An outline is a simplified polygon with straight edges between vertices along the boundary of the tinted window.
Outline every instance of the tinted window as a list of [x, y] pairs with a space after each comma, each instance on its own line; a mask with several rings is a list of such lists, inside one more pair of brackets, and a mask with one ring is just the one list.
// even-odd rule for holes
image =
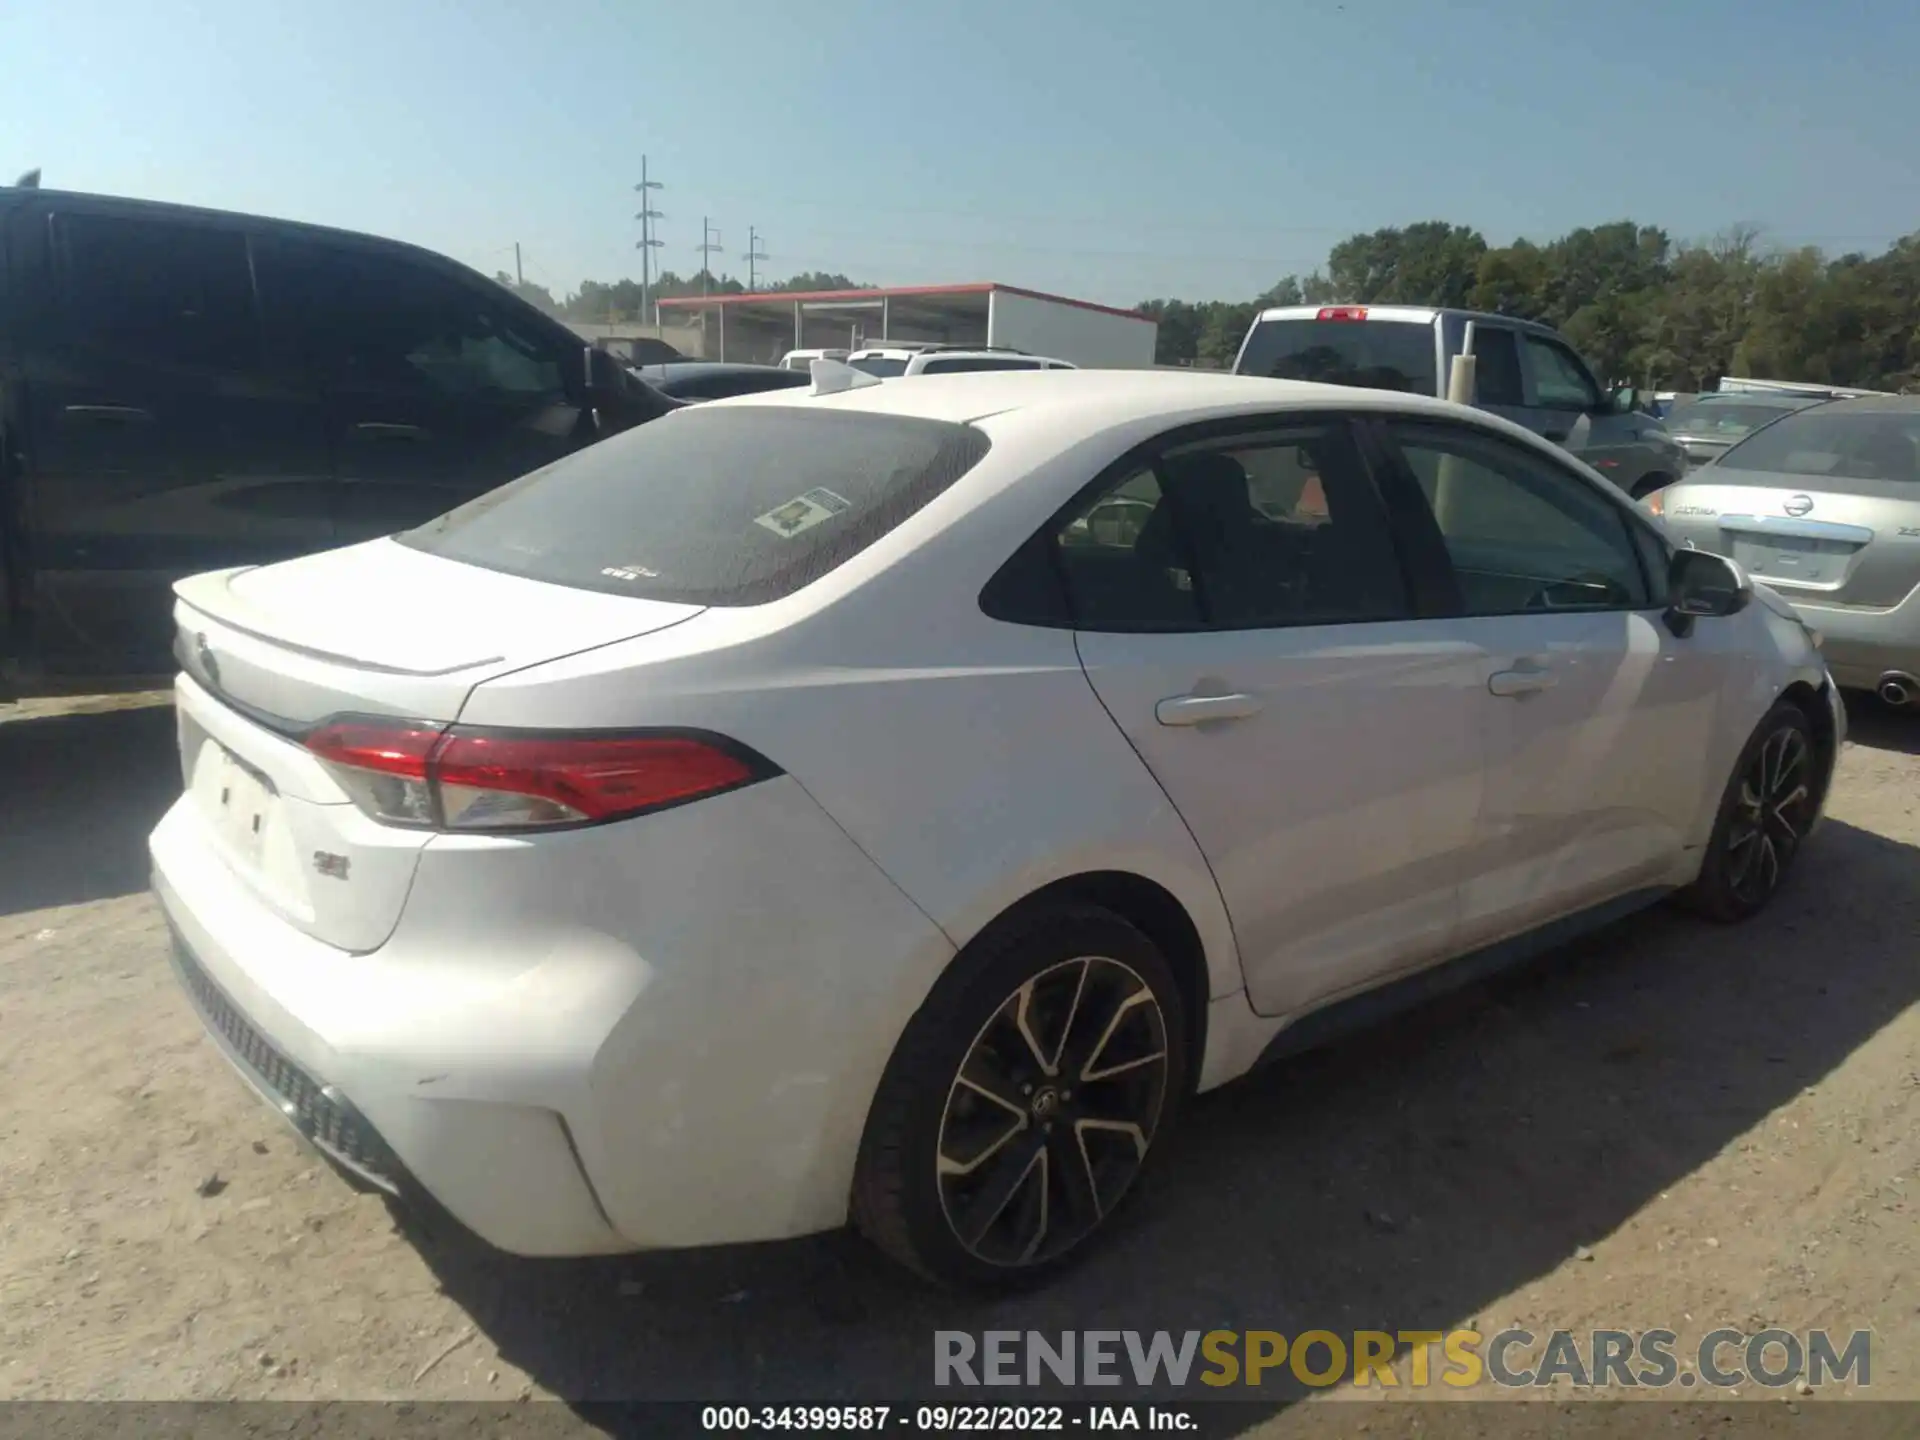
[[1544, 408], [1584, 411], [1598, 410], [1600, 403], [1598, 391], [1580, 362], [1564, 346], [1540, 336], [1528, 335], [1525, 340], [1535, 379], [1535, 404]]
[[827, 573], [878, 540], [954, 483], [988, 451], [986, 436], [970, 426], [876, 414], [747, 408], [683, 410], [617, 435], [502, 487], [400, 538], [403, 543], [452, 559], [570, 587], [694, 604], [753, 605], [780, 599]]
[[785, 388], [796, 388], [810, 383], [810, 377], [791, 371], [772, 371], [764, 373], [751, 372], [700, 374], [675, 379], [670, 372], [661, 380], [656, 382], [665, 393], [680, 398], [694, 400], [708, 400]]
[[1092, 630], [1243, 629], [1387, 619], [1408, 614], [1404, 582], [1386, 520], [1344, 429], [1311, 426], [1173, 448], [1095, 497], [1057, 537], [1058, 552], [1078, 626]]
[[1455, 569], [1468, 615], [1498, 615], [1540, 610], [1645, 608], [1651, 601], [1628, 518], [1593, 487], [1549, 461], [1498, 438], [1461, 430], [1396, 422], [1389, 428], [1429, 503]]
[[848, 362], [852, 367], [881, 378], [897, 377], [904, 374], [908, 362], [905, 358], [875, 356], [853, 359]]
[[1872, 402], [1839, 403], [1797, 412], [1754, 432], [1727, 451], [1721, 462], [1726, 468], [1831, 480], [1854, 479], [1912, 484], [1920, 480], [1920, 408], [1890, 410]]
[[941, 359], [928, 359], [919, 372], [924, 374], [977, 371], [1020, 370], [1042, 368], [1039, 361], [993, 357], [957, 357]]
[[530, 401], [563, 398], [565, 357], [555, 337], [531, 325], [482, 290], [406, 257], [275, 236], [257, 247], [262, 306], [275, 333], [330, 384], [442, 396]]
[[1525, 404], [1524, 391], [1517, 339], [1512, 330], [1476, 324], [1473, 345], [1476, 358], [1475, 375], [1475, 391], [1478, 402], [1487, 405], [1521, 406]]
[[255, 363], [258, 351], [246, 238], [237, 232], [181, 224], [64, 213], [57, 220], [65, 330], [74, 340], [135, 360], [200, 368], [243, 369]]
[[1437, 393], [1435, 335], [1431, 324], [1380, 320], [1358, 321], [1323, 321], [1303, 318], [1257, 322], [1236, 368], [1239, 373], [1433, 395]]

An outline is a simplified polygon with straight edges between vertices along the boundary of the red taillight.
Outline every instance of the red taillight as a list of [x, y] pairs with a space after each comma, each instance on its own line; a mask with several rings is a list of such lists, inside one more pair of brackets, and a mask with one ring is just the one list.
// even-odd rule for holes
[[1317, 313], [1316, 319], [1322, 321], [1363, 321], [1367, 319], [1368, 309], [1364, 306], [1335, 306], [1321, 308]]
[[613, 820], [723, 792], [774, 773], [773, 767], [756, 755], [717, 737], [682, 733], [598, 735], [435, 727], [352, 718], [328, 723], [308, 736], [307, 747], [325, 761], [358, 805], [375, 818], [392, 823], [466, 831], [517, 830]]

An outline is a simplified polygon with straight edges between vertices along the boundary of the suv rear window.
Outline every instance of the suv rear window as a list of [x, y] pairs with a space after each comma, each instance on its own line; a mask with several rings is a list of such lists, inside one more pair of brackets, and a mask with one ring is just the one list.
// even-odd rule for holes
[[961, 424], [880, 414], [729, 407], [678, 411], [577, 452], [396, 537], [403, 544], [450, 559], [567, 587], [681, 603], [717, 606], [757, 605], [781, 599], [828, 573], [890, 532], [967, 473], [990, 449], [984, 432]]
[[880, 378], [891, 378], [903, 375], [908, 363], [907, 357], [875, 356], [851, 358], [847, 363], [853, 367]]
[[1432, 324], [1389, 320], [1322, 320], [1306, 318], [1257, 322], [1235, 371], [1244, 374], [1431, 395], [1437, 394], [1436, 339]]
[[924, 374], [1035, 369], [1042, 368], [1041, 362], [1036, 360], [996, 357], [955, 357], [930, 359], [922, 365], [920, 373]]

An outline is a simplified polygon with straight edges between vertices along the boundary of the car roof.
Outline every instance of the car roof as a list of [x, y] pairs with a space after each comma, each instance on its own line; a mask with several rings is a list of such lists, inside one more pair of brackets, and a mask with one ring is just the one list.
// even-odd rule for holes
[[1920, 413], [1920, 395], [1889, 395], [1838, 398], [1819, 402], [1819, 407], [1825, 414], [1855, 415], [1878, 414], [1896, 414], [1907, 415]]
[[1256, 322], [1280, 320], [1313, 320], [1326, 309], [1364, 309], [1371, 320], [1431, 325], [1437, 319], [1444, 316], [1475, 322], [1482, 322], [1558, 338], [1558, 332], [1551, 326], [1513, 316], [1459, 308], [1329, 302], [1325, 305], [1295, 305], [1271, 307], [1260, 312]]
[[89, 208], [108, 207], [132, 216], [144, 216], [155, 219], [181, 219], [235, 223], [291, 231], [324, 238], [404, 251], [477, 274], [470, 266], [422, 246], [376, 234], [259, 214], [91, 192], [44, 189], [22, 189], [0, 186], [0, 209], [39, 202], [53, 204], [79, 202]]
[[910, 385], [876, 383], [821, 396], [799, 387], [728, 398], [714, 405], [793, 405], [968, 423], [1017, 415], [1022, 422], [1096, 431], [1135, 420], [1154, 422], [1164, 428], [1199, 419], [1283, 410], [1410, 413], [1473, 422], [1534, 441], [1533, 433], [1486, 413], [1422, 395], [1216, 372], [1158, 370], [1019, 369], [921, 375]]

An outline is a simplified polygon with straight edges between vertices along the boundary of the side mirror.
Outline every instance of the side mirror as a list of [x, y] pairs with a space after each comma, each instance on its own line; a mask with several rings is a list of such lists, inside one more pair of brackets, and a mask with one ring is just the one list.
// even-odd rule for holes
[[1753, 598], [1752, 583], [1739, 565], [1724, 557], [1694, 549], [1682, 549], [1674, 553], [1668, 571], [1668, 626], [1677, 636], [1690, 633], [1694, 619], [1730, 616], [1746, 608]]
[[1628, 414], [1641, 408], [1640, 393], [1636, 387], [1627, 386], [1614, 389], [1610, 397], [1610, 407], [1615, 413]]

